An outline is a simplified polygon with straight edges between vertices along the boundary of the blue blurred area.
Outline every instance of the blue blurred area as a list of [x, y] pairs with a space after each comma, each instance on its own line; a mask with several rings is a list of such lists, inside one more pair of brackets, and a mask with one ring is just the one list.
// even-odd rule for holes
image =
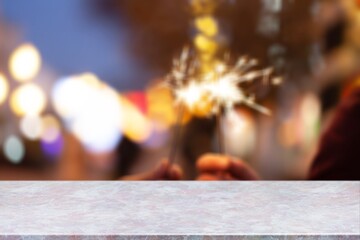
[[91, 5], [92, 1], [84, 0], [57, 0], [53, 1], [45, 0], [0, 0], [0, 8], [6, 22], [17, 27], [22, 34], [23, 40], [31, 42], [37, 46], [42, 55], [44, 63], [52, 68], [60, 75], [67, 75], [90, 71], [98, 75], [102, 80], [106, 81], [111, 85], [120, 90], [140, 89], [144, 87], [149, 77], [149, 73], [144, 70], [144, 68], [135, 63], [131, 56], [126, 50], [126, 27], [117, 25], [104, 18], [95, 14]]

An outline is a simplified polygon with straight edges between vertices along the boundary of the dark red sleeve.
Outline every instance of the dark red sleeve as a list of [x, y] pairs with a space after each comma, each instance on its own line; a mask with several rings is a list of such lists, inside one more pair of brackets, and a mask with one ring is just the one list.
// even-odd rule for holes
[[360, 87], [340, 103], [332, 123], [328, 129], [322, 137], [318, 152], [311, 166], [309, 177], [310, 180], [360, 180]]

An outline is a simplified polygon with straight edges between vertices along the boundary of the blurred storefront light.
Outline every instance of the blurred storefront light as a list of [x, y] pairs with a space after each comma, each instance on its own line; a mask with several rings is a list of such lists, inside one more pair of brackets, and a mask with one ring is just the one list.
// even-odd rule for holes
[[19, 116], [30, 115], [38, 115], [45, 109], [46, 103], [46, 97], [44, 91], [37, 85], [33, 83], [28, 83], [18, 87], [11, 95], [10, 104], [11, 108], [15, 114]]
[[35, 77], [38, 73], [40, 69], [41, 65], [41, 58], [40, 54], [36, 48], [36, 47], [30, 44], [24, 44], [15, 49], [15, 50], [10, 57], [9, 64], [10, 73], [14, 79], [21, 82], [25, 82], [30, 80]]
[[8, 82], [6, 78], [3, 74], [0, 73], [0, 104], [2, 104], [6, 99], [8, 95], [9, 90], [9, 86]]

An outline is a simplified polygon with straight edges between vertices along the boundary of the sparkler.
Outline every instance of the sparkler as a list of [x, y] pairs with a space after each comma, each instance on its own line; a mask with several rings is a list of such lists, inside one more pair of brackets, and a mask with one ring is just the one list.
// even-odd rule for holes
[[175, 103], [185, 107], [187, 111], [194, 115], [201, 116], [203, 112], [199, 113], [198, 110], [203, 108], [205, 102], [212, 103], [205, 115], [208, 116], [219, 114], [222, 109], [228, 110], [233, 108], [236, 105], [243, 104], [263, 114], [270, 115], [270, 110], [255, 102], [254, 93], [246, 91], [247, 87], [242, 85], [256, 84], [259, 80], [263, 84], [278, 84], [281, 78], [277, 77], [272, 77], [273, 69], [269, 68], [258, 70], [253, 70], [258, 64], [256, 60], [245, 57], [239, 58], [233, 66], [227, 62], [219, 62], [215, 67], [214, 71], [204, 74], [198, 74], [196, 68], [198, 65], [198, 59], [190, 57], [190, 50], [186, 47], [181, 54], [180, 58], [174, 60], [172, 70], [165, 80], [165, 85], [172, 90], [175, 97]]
[[220, 152], [224, 153], [225, 144], [223, 142], [222, 119], [222, 113], [227, 111], [233, 108], [237, 105], [243, 104], [261, 113], [269, 115], [270, 113], [269, 109], [255, 102], [255, 94], [251, 89], [257, 89], [258, 84], [267, 84], [271, 83], [275, 85], [281, 83], [281, 78], [276, 77], [272, 77], [273, 69], [269, 68], [255, 70], [258, 65], [258, 60], [245, 57], [241, 57], [232, 63], [228, 54], [222, 59], [217, 59], [224, 46], [224, 42], [218, 41], [225, 36], [218, 37], [222, 32], [218, 30], [221, 25], [214, 16], [215, 11], [222, 2], [219, 0], [189, 0], [189, 4], [194, 17], [193, 24], [196, 30], [196, 34], [193, 38], [193, 45], [196, 51], [191, 51], [189, 47], [184, 48], [179, 57], [173, 60], [173, 65], [171, 70], [164, 83], [172, 91], [175, 98], [175, 104], [179, 106], [180, 110], [178, 114], [175, 136], [170, 155], [170, 163], [174, 161], [181, 128], [180, 124], [183, 117], [184, 111], [199, 117], [210, 117], [215, 115], [217, 118], [217, 132]]
[[[200, 65], [197, 57], [193, 55], [189, 48], [184, 48], [179, 58], [173, 60], [172, 70], [165, 80], [165, 85], [171, 89], [175, 98], [175, 103], [186, 110], [193, 115], [209, 117], [215, 115], [218, 117], [218, 130], [219, 146], [220, 150], [225, 147], [222, 141], [221, 120], [221, 114], [222, 110], [227, 111], [238, 105], [243, 104], [263, 114], [270, 115], [270, 110], [263, 106], [255, 102], [255, 96], [253, 92], [249, 92], [249, 86], [260, 83], [265, 85], [270, 84], [278, 85], [282, 78], [272, 76], [273, 72], [273, 68], [269, 68], [254, 70], [258, 65], [258, 60], [245, 57], [240, 57], [233, 65], [227, 58], [217, 63], [212, 71], [205, 73], [199, 73], [198, 69]], [[174, 155], [174, 151], [172, 151], [172, 157], [169, 161], [173, 161]], [[180, 115], [179, 119], [183, 118]]]

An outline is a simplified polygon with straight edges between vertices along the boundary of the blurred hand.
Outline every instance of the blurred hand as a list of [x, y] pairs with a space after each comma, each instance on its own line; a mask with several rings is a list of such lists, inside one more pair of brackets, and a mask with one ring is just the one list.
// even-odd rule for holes
[[181, 179], [183, 175], [182, 170], [177, 164], [170, 164], [168, 160], [163, 160], [153, 169], [147, 172], [143, 173], [125, 176], [119, 179], [122, 180], [138, 181], [141, 180], [179, 180]]
[[196, 164], [198, 169], [199, 173], [197, 180], [258, 180], [260, 179], [256, 172], [248, 165], [244, 161], [237, 159], [235, 159], [229, 156], [220, 155], [212, 154], [205, 154], [199, 158]]

